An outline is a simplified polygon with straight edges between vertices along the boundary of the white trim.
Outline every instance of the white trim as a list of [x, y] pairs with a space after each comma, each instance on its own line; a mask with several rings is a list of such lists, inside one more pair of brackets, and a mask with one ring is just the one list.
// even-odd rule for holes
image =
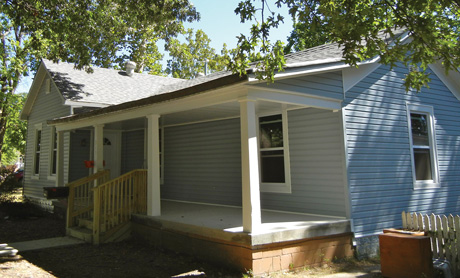
[[[424, 105], [418, 105], [406, 103], [407, 111], [407, 122], [409, 136], [409, 140], [411, 155], [412, 174], [414, 189], [419, 189], [440, 188], [439, 176], [436, 141], [434, 117], [434, 112], [433, 107]], [[418, 113], [422, 114], [427, 115], [428, 121], [430, 152], [431, 166], [432, 176], [433, 180], [416, 181], [416, 174], [414, 156], [414, 149], [412, 136], [411, 121], [410, 113]]]
[[[57, 162], [57, 150], [59, 147], [60, 146], [56, 146], [56, 148], [55, 150], [54, 147], [54, 139], [55, 137], [56, 138], [56, 144], [57, 144], [57, 132], [55, 127], [53, 126], [51, 126], [50, 135], [49, 149], [48, 166], [48, 180], [55, 180], [56, 178], [56, 173], [53, 173], [52, 174], [54, 159], [54, 152], [56, 149], [56, 162]], [[57, 164], [56, 165], [56, 171], [57, 173]], [[56, 137], [55, 136], [55, 132], [56, 133]]]
[[[42, 160], [43, 146], [43, 127], [42, 123], [39, 123], [34, 125], [34, 141], [33, 164], [31, 179], [39, 179], [40, 173], [41, 164], [40, 161]], [[40, 132], [40, 149], [38, 152], [37, 147], [37, 137], [39, 130]], [[39, 153], [39, 159], [37, 162], [36, 158], [37, 153]], [[37, 164], [38, 162], [38, 172], [37, 174], [35, 170], [37, 165]]]
[[295, 105], [307, 107], [311, 107], [323, 109], [338, 110], [342, 108], [342, 99], [334, 99], [319, 97], [311, 95], [298, 93], [294, 93], [287, 91], [277, 89], [263, 88], [255, 88], [249, 92], [247, 96], [255, 99], [278, 103]]
[[[351, 219], [352, 209], [352, 204], [351, 199], [352, 201], [351, 191], [349, 185], [350, 184], [349, 179], [349, 171], [348, 148], [348, 140], [346, 124], [346, 109], [345, 107], [340, 110], [340, 114], [339, 116], [341, 121], [342, 127], [342, 151], [344, 156], [344, 160], [342, 161], [343, 173], [344, 197], [345, 195], [345, 206], [346, 218]], [[352, 233], [355, 227], [351, 226]]]
[[256, 111], [256, 101], [251, 99], [240, 99], [240, 115], [241, 157], [242, 179], [242, 206], [243, 232], [256, 233], [260, 229], [261, 223], [260, 185], [260, 179], [258, 141], [257, 131], [258, 129]]
[[121, 110], [72, 121], [54, 124], [58, 130], [66, 130], [77, 129], [98, 124], [104, 124], [138, 118], [146, 117], [151, 114], [164, 115], [206, 107], [224, 103], [236, 101], [238, 97], [246, 93], [247, 89], [239, 85], [235, 85], [224, 88], [202, 93], [195, 95], [152, 104], [144, 106], [139, 106], [128, 109]]
[[99, 103], [91, 102], [75, 101], [69, 100], [65, 100], [63, 104], [77, 108], [82, 107], [107, 107], [111, 105], [109, 104]]
[[343, 85], [344, 97], [346, 92], [347, 92], [353, 87], [366, 77], [371, 73], [381, 66], [382, 65], [378, 63], [375, 63], [371, 64], [365, 64], [361, 65], [357, 68], [353, 67], [343, 68], [342, 72]]
[[[266, 183], [262, 182], [262, 172], [260, 175], [260, 191], [270, 193], [281, 193], [292, 194], [292, 188], [290, 170], [289, 140], [288, 135], [288, 119], [287, 110], [283, 107], [282, 111], [273, 113], [261, 114], [257, 115], [257, 127], [258, 125], [257, 133], [257, 137], [260, 141], [260, 133], [259, 135], [260, 127], [260, 123], [259, 121], [260, 117], [268, 116], [277, 115], [281, 114], [282, 119], [283, 139], [283, 147], [277, 148], [276, 149], [283, 150], [285, 174], [285, 183]], [[258, 140], [257, 144], [260, 158], [261, 156], [260, 143]], [[262, 169], [261, 161], [263, 160], [259, 159], [259, 168]], [[271, 149], [274, 150], [274, 148]]]
[[429, 65], [430, 68], [452, 93], [459, 101], [460, 99], [460, 73], [457, 71], [451, 70], [448, 75], [445, 74], [445, 70], [441, 63], [437, 62]]
[[159, 158], [160, 160], [159, 147], [159, 121], [160, 115], [152, 114], [147, 116], [148, 121], [147, 128], [148, 139], [147, 148], [148, 165], [147, 186], [147, 216], [161, 216], [161, 192], [160, 187], [161, 183], [160, 174], [160, 165]]
[[240, 118], [240, 115], [236, 116], [234, 116], [218, 118], [214, 118], [205, 120], [194, 121], [190, 122], [186, 122], [175, 124], [164, 125], [163, 127], [169, 128], [170, 127], [174, 127], [190, 125], [197, 124], [212, 122], [217, 121], [228, 120], [232, 119], [236, 119]]

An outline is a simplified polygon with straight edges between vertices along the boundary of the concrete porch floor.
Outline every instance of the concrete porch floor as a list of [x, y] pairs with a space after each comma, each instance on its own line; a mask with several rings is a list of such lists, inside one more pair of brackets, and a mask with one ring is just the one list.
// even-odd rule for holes
[[242, 224], [242, 209], [237, 207], [190, 203], [168, 200], [162, 200], [161, 207], [162, 215], [154, 217], [142, 215], [133, 215], [133, 222], [147, 226], [184, 233], [198, 235], [202, 237], [211, 238], [249, 245], [258, 245], [320, 237], [349, 233], [351, 232], [351, 228], [350, 221], [342, 217], [324, 216], [295, 213], [262, 210], [262, 224], [259, 230], [250, 234], [243, 231]]

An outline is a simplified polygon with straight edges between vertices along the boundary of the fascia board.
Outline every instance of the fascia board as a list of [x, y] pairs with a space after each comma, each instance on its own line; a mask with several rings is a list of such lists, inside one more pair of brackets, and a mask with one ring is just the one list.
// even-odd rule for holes
[[430, 68], [436, 75], [446, 86], [459, 101], [460, 99], [460, 73], [457, 69], [456, 71], [452, 70], [450, 70], [447, 75], [446, 73], [443, 65], [439, 61], [437, 62], [429, 65]]

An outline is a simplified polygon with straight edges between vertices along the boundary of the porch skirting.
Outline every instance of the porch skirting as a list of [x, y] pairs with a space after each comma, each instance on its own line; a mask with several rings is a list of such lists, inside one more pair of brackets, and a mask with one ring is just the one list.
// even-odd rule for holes
[[269, 243], [257, 244], [252, 235], [245, 233], [232, 233], [211, 229], [201, 232], [186, 224], [171, 223], [160, 221], [151, 217], [140, 215], [133, 215], [132, 222], [132, 237], [144, 239], [155, 246], [192, 255], [210, 261], [245, 272], [251, 269], [254, 274], [260, 274], [308, 266], [316, 266], [334, 259], [353, 256], [352, 233], [346, 232], [321, 236], [306, 236], [306, 238], [293, 240], [289, 237], [285, 240], [278, 240]]

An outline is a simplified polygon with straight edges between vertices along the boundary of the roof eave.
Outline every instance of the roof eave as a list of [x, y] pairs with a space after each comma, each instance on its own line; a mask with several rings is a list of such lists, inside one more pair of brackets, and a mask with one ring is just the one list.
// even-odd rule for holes
[[137, 100], [127, 102], [102, 108], [88, 112], [83, 113], [56, 119], [50, 120], [47, 123], [51, 125], [63, 124], [87, 119], [102, 115], [119, 112], [124, 110], [133, 109], [137, 107], [141, 107], [172, 100], [186, 97], [202, 93], [211, 90], [244, 82], [248, 80], [248, 76], [246, 75], [241, 76], [238, 74], [232, 74], [230, 75], [192, 86], [173, 91], [160, 94]]

